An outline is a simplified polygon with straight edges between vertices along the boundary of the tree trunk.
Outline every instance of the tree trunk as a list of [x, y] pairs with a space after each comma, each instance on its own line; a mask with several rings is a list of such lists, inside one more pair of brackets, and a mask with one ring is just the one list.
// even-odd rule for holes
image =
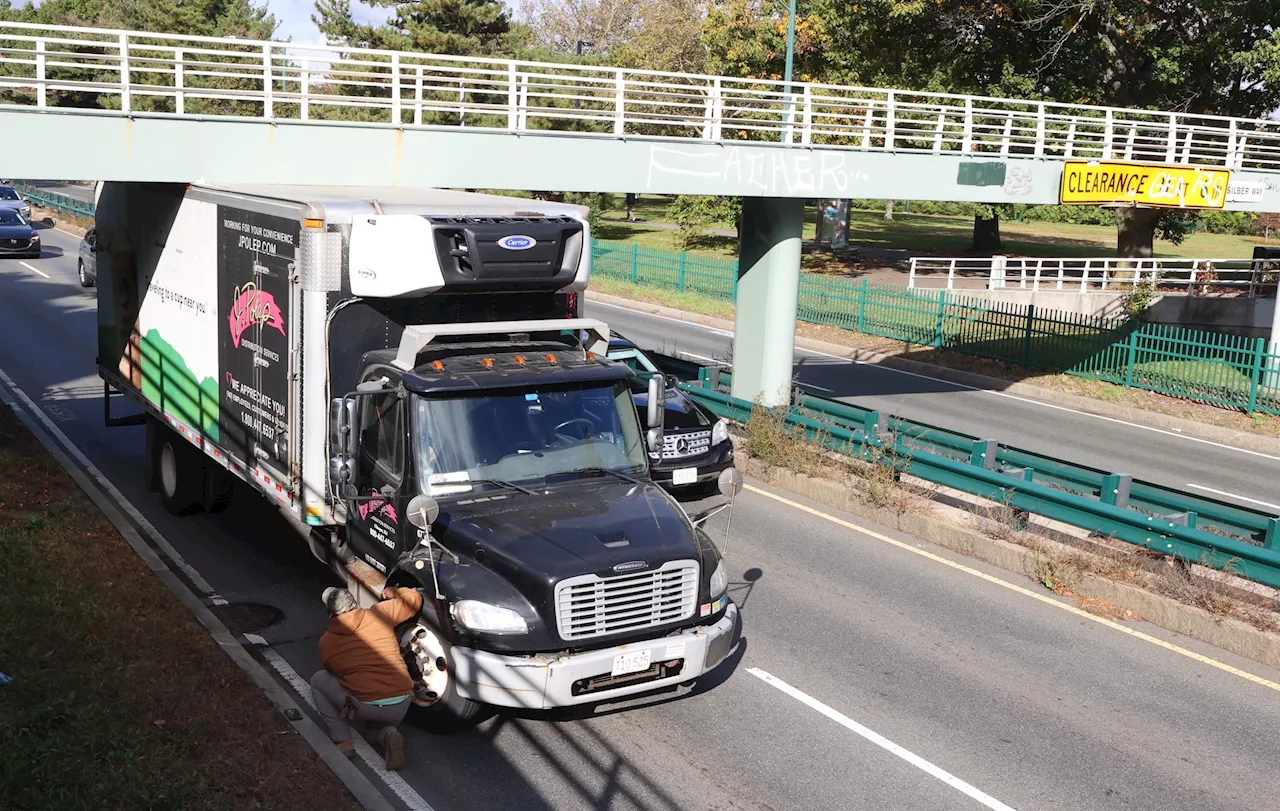
[[888, 200], [886, 204], [884, 215], [884, 220], [891, 221], [894, 219], [894, 208], [895, 202], [892, 200]]
[[975, 216], [973, 232], [973, 250], [980, 252], [996, 252], [1002, 250], [1002, 242], [1000, 232], [999, 213], [995, 212], [990, 219], [979, 216]]
[[1156, 225], [1161, 211], [1154, 208], [1117, 208], [1117, 257], [1130, 258], [1150, 258], [1153, 254], [1153, 247]]

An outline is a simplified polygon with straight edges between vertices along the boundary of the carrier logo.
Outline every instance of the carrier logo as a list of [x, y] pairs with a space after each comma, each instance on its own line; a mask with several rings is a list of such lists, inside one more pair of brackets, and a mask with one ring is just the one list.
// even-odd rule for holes
[[520, 251], [530, 249], [536, 245], [537, 241], [531, 237], [523, 235], [510, 235], [497, 240], [499, 246], [508, 250]]
[[648, 564], [644, 561], [632, 561], [618, 564], [613, 567], [613, 571], [621, 573], [636, 571], [648, 568]]
[[243, 333], [255, 325], [267, 325], [285, 335], [282, 313], [272, 294], [259, 289], [255, 283], [250, 282], [235, 289], [233, 295], [235, 301], [231, 308], [229, 316], [229, 325], [234, 347], [239, 348]]

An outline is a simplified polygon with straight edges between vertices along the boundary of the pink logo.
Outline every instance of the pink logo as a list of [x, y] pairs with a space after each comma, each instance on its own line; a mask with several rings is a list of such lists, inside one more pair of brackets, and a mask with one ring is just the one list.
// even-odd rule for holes
[[234, 346], [239, 347], [243, 333], [255, 324], [265, 324], [278, 330], [281, 334], [285, 335], [282, 313], [271, 294], [261, 290], [252, 281], [234, 290], [235, 302], [230, 309], [229, 324]]
[[[374, 498], [357, 505], [361, 520], [366, 520], [373, 514], [386, 518], [392, 522], [398, 524], [398, 517], [394, 506], [387, 500], [380, 498]], [[370, 496], [378, 496], [377, 491], [371, 491]]]

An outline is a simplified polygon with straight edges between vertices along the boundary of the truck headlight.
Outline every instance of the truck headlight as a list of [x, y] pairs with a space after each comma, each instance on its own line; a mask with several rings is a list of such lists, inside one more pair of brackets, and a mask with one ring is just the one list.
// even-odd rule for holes
[[727, 587], [727, 576], [723, 560], [721, 559], [714, 570], [710, 578], [709, 587], [709, 598], [714, 599], [724, 593]]
[[726, 420], [720, 419], [714, 425], [712, 430], [711, 439], [712, 445], [718, 445], [728, 440], [729, 438], [728, 424]]
[[451, 611], [454, 617], [461, 625], [470, 630], [498, 634], [523, 634], [528, 632], [528, 627], [523, 617], [513, 610], [474, 600], [460, 600], [452, 605]]

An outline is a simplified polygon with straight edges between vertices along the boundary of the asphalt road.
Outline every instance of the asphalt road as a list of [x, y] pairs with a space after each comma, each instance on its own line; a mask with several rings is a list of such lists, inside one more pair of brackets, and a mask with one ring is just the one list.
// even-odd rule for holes
[[[1044, 455], [1182, 489], [1201, 496], [1217, 498], [1280, 514], [1280, 457], [1231, 447], [1152, 427], [1093, 415], [1000, 392], [974, 389], [937, 379], [796, 348], [794, 371], [812, 394], [840, 399], [864, 407], [986, 439], [996, 439], [1007, 444]], [[601, 303], [589, 301], [585, 310], [643, 346], [670, 354], [685, 353], [705, 359], [731, 357], [732, 333]]]
[[[917, 809], [1250, 809], [1273, 808], [1280, 784], [1274, 760], [1280, 693], [1183, 653], [1106, 626], [1054, 599], [1008, 588], [1030, 582], [846, 516], [832, 515], [879, 533], [875, 538], [798, 507], [804, 500], [751, 481], [734, 508], [730, 535], [721, 516], [710, 529], [727, 552], [734, 598], [744, 609], [745, 640], [724, 667], [689, 693], [659, 696], [629, 711], [554, 718], [497, 716], [461, 736], [437, 737], [406, 728], [409, 765], [401, 776], [434, 809]], [[142, 429], [102, 427], [101, 384], [95, 374], [96, 301], [75, 279], [76, 239], [45, 229], [46, 257], [33, 261], [0, 260], [0, 365], [225, 599], [277, 605], [285, 619], [262, 632], [274, 652], [305, 678], [319, 666], [316, 643], [327, 621], [318, 594], [332, 579], [266, 502], [242, 491], [227, 513], [179, 519], [168, 515], [143, 488]], [[1129, 627], [1277, 683], [1279, 673], [1139, 622]], [[648, 344], [650, 337], [624, 326], [629, 336]]]

